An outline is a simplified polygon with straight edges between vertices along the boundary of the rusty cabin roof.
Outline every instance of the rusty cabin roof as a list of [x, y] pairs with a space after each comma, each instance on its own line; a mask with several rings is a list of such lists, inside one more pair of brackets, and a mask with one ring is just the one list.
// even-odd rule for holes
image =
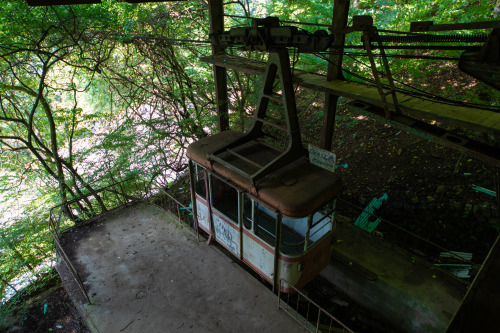
[[[242, 136], [242, 133], [234, 131], [226, 131], [202, 139], [189, 145], [187, 155], [190, 159], [208, 169], [220, 178], [228, 181], [244, 191], [248, 192], [267, 206], [276, 210], [289, 217], [305, 217], [320, 208], [338, 195], [342, 188], [342, 182], [339, 176], [332, 172], [312, 164], [304, 159], [300, 159], [280, 169], [264, 179], [257, 184], [257, 192], [253, 191], [251, 182], [247, 178], [217, 162], [210, 162], [207, 158], [207, 153], [211, 153]], [[279, 152], [269, 146], [252, 141], [232, 150], [259, 164], [265, 165], [278, 156]], [[236, 158], [227, 152], [220, 155], [221, 158], [249, 174], [255, 173], [258, 169], [255, 165]]]

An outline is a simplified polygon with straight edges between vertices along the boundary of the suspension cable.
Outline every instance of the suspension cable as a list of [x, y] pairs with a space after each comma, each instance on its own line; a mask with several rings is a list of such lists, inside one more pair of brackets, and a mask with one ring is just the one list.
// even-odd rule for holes
[[[387, 59], [388, 58], [405, 59], [416, 59], [437, 60], [447, 60], [451, 61], [458, 60], [461, 58], [455, 57], [434, 56], [418, 55], [406, 55], [390, 54], [386, 54]], [[367, 56], [367, 52], [344, 52], [343, 54], [345, 55], [358, 56]], [[372, 55], [376, 58], [382, 57], [382, 55], [378, 54], [374, 54]], [[329, 54], [329, 52], [318, 52], [318, 54], [330, 55]]]
[[[417, 92], [410, 91], [405, 89], [397, 88], [397, 91], [411, 96], [416, 97], [430, 101], [438, 101], [445, 104], [469, 107], [473, 107], [494, 112], [500, 112], [500, 109], [491, 107], [490, 105], [474, 103], [468, 103], [460, 101], [454, 100], [449, 99], [444, 97], [429, 93], [421, 89], [407, 84], [398, 80], [394, 80], [404, 86], [417, 91]], [[340, 68], [345, 72], [366, 82], [370, 82], [370, 85], [376, 86], [375, 81], [355, 73], [349, 71], [343, 68]], [[328, 57], [315, 53], [315, 55], [319, 57], [336, 66]], [[360, 63], [366, 67], [370, 69], [370, 66], [358, 60], [353, 57], [350, 57], [354, 60]], [[351, 55], [346, 54], [347, 56]]]
[[[304, 22], [294, 21], [280, 20], [280, 22], [284, 23], [293, 24], [304, 25], [322, 27], [328, 27], [326, 28], [333, 26], [330, 24], [321, 24]], [[225, 15], [223, 16], [232, 18], [251, 19], [255, 19], [255, 17], [246, 16], [232, 15], [225, 14]]]
[[142, 36], [131, 36], [129, 37], [121, 36], [128, 39], [137, 39], [156, 40], [178, 42], [192, 44], [209, 44], [212, 42], [208, 40], [203, 40], [183, 39], [174, 38], [162, 37]]
[[[450, 105], [472, 106], [486, 109], [495, 112], [500, 112], [500, 110], [496, 109], [492, 109], [489, 105], [473, 103], [466, 103], [461, 101], [453, 100], [435, 94], [431, 94], [424, 90], [410, 85], [398, 80], [393, 80], [396, 82], [404, 86], [415, 90], [419, 92], [418, 94], [414, 93], [410, 93], [417, 97], [424, 96], [431, 100], [435, 99]], [[350, 57], [363, 65], [368, 68], [370, 68], [370, 66], [348, 55]], [[401, 89], [396, 89], [401, 92], [405, 94], [405, 90]]]

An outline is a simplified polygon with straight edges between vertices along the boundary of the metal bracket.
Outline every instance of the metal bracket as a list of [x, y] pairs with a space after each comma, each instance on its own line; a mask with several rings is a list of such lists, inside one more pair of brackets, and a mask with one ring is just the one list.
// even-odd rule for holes
[[213, 34], [210, 36], [213, 44], [221, 47], [240, 46], [244, 49], [250, 51], [269, 51], [275, 49], [291, 47], [297, 48], [298, 52], [305, 52], [310, 53], [324, 51], [332, 44], [334, 37], [329, 35], [325, 30], [319, 30], [314, 33], [310, 33], [304, 30], [300, 30], [294, 26], [280, 26], [280, 20], [276, 17], [269, 17], [261, 19], [253, 19], [250, 27], [240, 27], [234, 28], [219, 34]]
[[[207, 154], [207, 159], [213, 162], [219, 163], [250, 180], [253, 186], [261, 179], [273, 172], [304, 156], [307, 156], [307, 150], [303, 147], [301, 139], [295, 100], [295, 94], [293, 88], [289, 56], [286, 48], [281, 48], [270, 53], [267, 64], [258, 104], [254, 116], [253, 123], [245, 135], [221, 148], [214, 152]], [[254, 161], [235, 151], [235, 149], [245, 144], [262, 138], [271, 136], [263, 131], [264, 124], [270, 126], [286, 133], [288, 143], [285, 149], [276, 157], [265, 165], [259, 165], [257, 161]], [[234, 157], [258, 168], [256, 172], [249, 174], [227, 161], [221, 155], [228, 152], [234, 159]], [[283, 105], [285, 119], [275, 119], [270, 117], [267, 113], [270, 101], [278, 102]], [[279, 77], [281, 95], [273, 93], [277, 73]]]

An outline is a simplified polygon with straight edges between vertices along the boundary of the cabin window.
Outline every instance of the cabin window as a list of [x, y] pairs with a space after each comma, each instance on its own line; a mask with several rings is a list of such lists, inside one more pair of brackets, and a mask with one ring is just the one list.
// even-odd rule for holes
[[326, 206], [319, 211], [313, 214], [311, 224], [309, 235], [309, 246], [313, 245], [317, 241], [332, 230], [334, 220], [335, 202]]
[[297, 255], [303, 253], [305, 250], [305, 243], [308, 233], [307, 234], [309, 219], [310, 221], [310, 226], [308, 243], [308, 247], [310, 247], [332, 230], [333, 221], [334, 205], [330, 204], [320, 210], [307, 217], [301, 218], [292, 218], [284, 216], [282, 218], [281, 245], [280, 246], [281, 252], [288, 255]]
[[246, 229], [251, 230], [252, 226], [253, 219], [252, 214], [252, 199], [251, 199], [246, 195], [244, 195], [244, 201], [243, 206], [244, 204], [243, 221], [243, 225], [244, 225]]
[[276, 220], [277, 216], [276, 213], [255, 201], [254, 212], [254, 233], [260, 238], [272, 246], [275, 246], [275, 242], [276, 236], [275, 237], [276, 224]]
[[197, 164], [194, 164], [195, 168], [194, 176], [195, 182], [195, 192], [200, 196], [203, 198], [206, 198], [206, 188], [205, 177], [205, 173], [203, 168]]
[[307, 232], [308, 222], [308, 217], [302, 218], [292, 218], [284, 216], [282, 218], [281, 243], [280, 248], [281, 252], [288, 255], [294, 255], [302, 253], [305, 251], [305, 241]]
[[236, 190], [228, 184], [222, 181], [215, 177], [212, 177], [211, 185], [212, 203], [213, 208], [227, 217], [233, 222], [237, 224], [238, 218], [238, 194]]

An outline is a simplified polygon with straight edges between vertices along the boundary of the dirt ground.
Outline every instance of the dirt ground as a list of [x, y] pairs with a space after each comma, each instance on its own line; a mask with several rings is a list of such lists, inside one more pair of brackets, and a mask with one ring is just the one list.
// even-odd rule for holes
[[88, 333], [90, 332], [82, 321], [81, 318], [58, 279], [55, 280], [55, 286], [47, 290], [27, 301], [27, 305], [13, 314], [12, 325], [9, 329], [4, 330], [0, 329], [0, 332], [17, 333], [34, 333], [38, 332], [43, 333], [51, 332], [66, 333]]
[[[439, 145], [385, 124], [380, 123], [358, 114], [346, 107], [341, 107], [337, 114], [333, 150], [338, 158], [337, 171], [344, 180], [345, 188], [339, 201], [338, 213], [356, 219], [373, 198], [379, 198], [386, 194], [388, 198], [374, 214], [384, 219], [377, 229], [380, 236], [408, 249], [415, 248], [420, 252], [424, 252], [426, 259], [433, 259], [440, 250], [424, 242], [417, 241], [398, 228], [402, 228], [443, 248], [453, 251], [469, 252], [473, 254], [473, 261], [481, 264], [500, 231], [499, 204], [495, 197], [473, 189], [473, 185], [495, 191], [495, 178], [499, 170], [476, 158]], [[319, 146], [319, 135], [322, 121], [321, 114], [321, 104], [318, 102], [318, 109], [302, 116], [304, 140]], [[480, 140], [489, 140], [486, 136]]]

